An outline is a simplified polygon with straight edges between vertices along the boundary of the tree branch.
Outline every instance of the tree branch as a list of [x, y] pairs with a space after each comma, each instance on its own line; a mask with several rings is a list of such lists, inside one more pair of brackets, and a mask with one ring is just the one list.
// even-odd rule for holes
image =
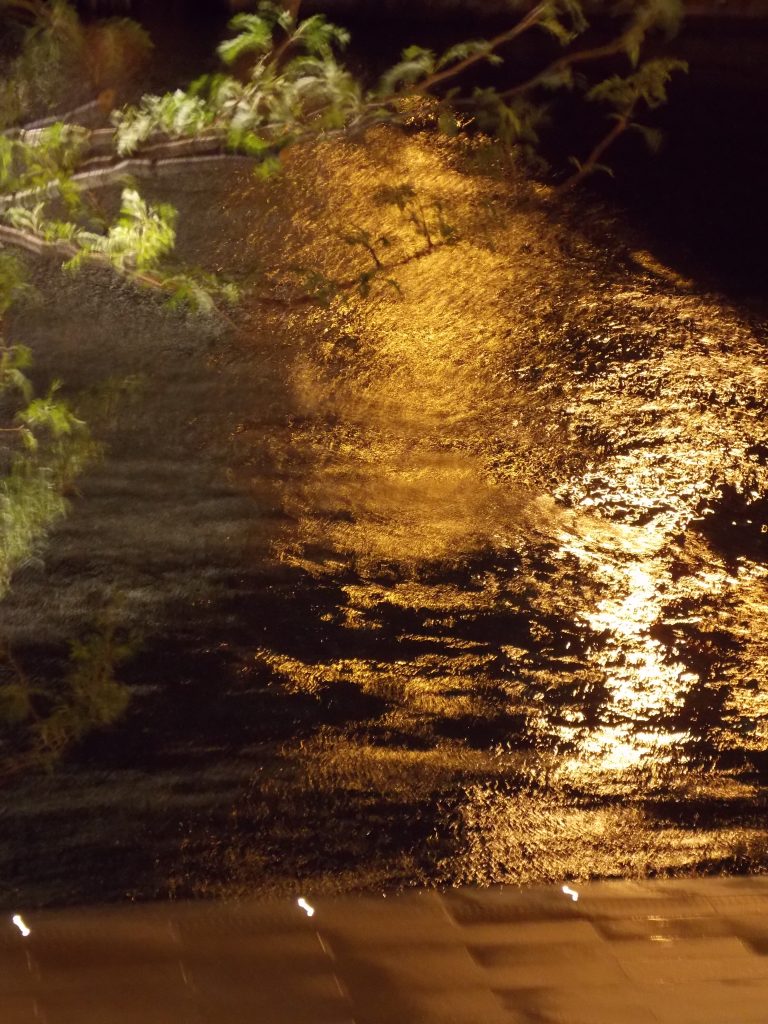
[[[254, 293], [249, 296], [250, 300], [260, 306], [284, 308], [291, 308], [316, 304], [320, 301], [317, 293], [305, 292], [297, 295], [284, 297], [275, 294], [271, 295]], [[431, 255], [448, 242], [433, 242], [420, 250], [388, 263], [378, 260], [376, 267], [368, 280], [382, 280], [382, 275], [415, 262]], [[358, 276], [340, 279], [327, 279], [328, 284], [338, 293], [352, 291], [360, 286], [363, 275]]]
[[[5, 244], [20, 248], [37, 255], [51, 254], [70, 259], [83, 254], [88, 263], [108, 269], [130, 283], [162, 293], [169, 294], [173, 297], [176, 293], [179, 280], [177, 275], [164, 276], [162, 272], [142, 271], [121, 265], [102, 253], [82, 250], [72, 243], [64, 241], [50, 241], [38, 235], [0, 224], [0, 249]], [[210, 309], [237, 330], [237, 326], [231, 317], [209, 297]]]
[[[192, 148], [182, 151], [178, 156], [171, 155], [160, 159], [146, 156], [123, 158], [114, 163], [75, 173], [65, 180], [84, 190], [105, 188], [119, 184], [121, 177], [128, 176], [150, 179], [169, 174], [185, 166], [195, 166], [237, 162], [252, 165], [256, 159], [247, 155], [226, 151], [210, 152], [206, 149], [196, 152]], [[59, 198], [61, 191], [60, 181], [53, 181], [37, 188], [24, 189], [0, 198], [0, 214], [21, 203]], [[174, 143], [156, 149], [172, 152]]]
[[539, 3], [519, 22], [510, 29], [492, 38], [485, 49], [470, 55], [457, 63], [443, 70], [434, 73], [404, 92], [393, 98], [402, 98], [411, 95], [418, 95], [451, 78], [462, 73], [475, 64], [487, 59], [488, 55], [492, 53], [501, 46], [514, 40], [536, 25], [544, 11], [545, 7], [544, 3]]
[[633, 34], [640, 32], [641, 38], [655, 26], [653, 10], [647, 9], [638, 14], [635, 21], [630, 23], [619, 36], [607, 43], [582, 50], [576, 50], [561, 56], [530, 78], [499, 94], [503, 100], [529, 90], [552, 75], [564, 70], [575, 64], [603, 59], [627, 51], [627, 46]]
[[66, 243], [50, 243], [39, 237], [6, 225], [0, 225], [0, 243], [23, 249], [34, 254], [40, 255], [53, 250], [60, 252], [64, 255], [75, 255], [74, 246], [69, 247], [74, 251], [68, 253], [61, 248]]
[[614, 142], [629, 128], [634, 109], [634, 105], [622, 115], [618, 116], [613, 127], [594, 147], [583, 164], [578, 168], [577, 172], [556, 188], [554, 193], [561, 194], [570, 190], [595, 171], [603, 155]]
[[[36, 255], [44, 255], [48, 253], [70, 259], [81, 254], [82, 250], [72, 243], [64, 241], [49, 241], [41, 236], [5, 225], [0, 225], [0, 243], [23, 249]], [[127, 280], [162, 291], [168, 291], [169, 285], [161, 276], [120, 266], [100, 253], [87, 252], [86, 257], [88, 262], [109, 268]]]
[[617, 55], [625, 50], [626, 46], [626, 33], [613, 41], [604, 45], [582, 50], [577, 50], [562, 56], [532, 77], [498, 94], [501, 99], [508, 99], [534, 88], [537, 84], [577, 63], [582, 63]]

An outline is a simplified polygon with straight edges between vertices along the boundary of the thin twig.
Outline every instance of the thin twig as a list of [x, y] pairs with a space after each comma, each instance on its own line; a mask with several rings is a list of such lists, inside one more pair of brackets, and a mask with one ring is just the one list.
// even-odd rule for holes
[[[299, 295], [284, 297], [277, 295], [251, 294], [249, 297], [251, 301], [259, 305], [270, 307], [290, 308], [315, 304], [319, 301], [318, 294], [306, 292]], [[378, 279], [381, 273], [389, 272], [408, 265], [433, 254], [446, 243], [432, 242], [432, 244], [421, 250], [387, 264], [379, 262], [378, 272], [374, 273], [372, 280]], [[327, 279], [328, 284], [332, 286], [338, 292], [349, 291], [359, 287], [361, 280], [361, 275], [343, 279]]]
[[654, 27], [654, 18], [650, 8], [639, 14], [619, 36], [607, 43], [597, 46], [564, 54], [530, 78], [499, 94], [503, 100], [529, 90], [550, 76], [566, 69], [575, 64], [598, 60], [616, 55], [627, 50], [627, 45], [632, 35], [639, 30], [644, 34]]
[[492, 38], [484, 49], [468, 56], [450, 67], [434, 73], [404, 92], [392, 97], [393, 99], [406, 97], [410, 95], [418, 95], [451, 78], [462, 73], [475, 64], [487, 59], [498, 48], [512, 41], [536, 25], [544, 11], [546, 6], [540, 2], [516, 25]]
[[629, 128], [634, 107], [634, 103], [631, 108], [624, 114], [618, 117], [613, 127], [594, 147], [584, 162], [572, 176], [562, 183], [554, 190], [557, 195], [570, 190], [595, 171], [603, 155], [614, 142]]
[[600, 46], [582, 50], [577, 50], [562, 56], [532, 77], [498, 94], [501, 99], [507, 99], [528, 91], [547, 78], [576, 64], [600, 59], [615, 55], [624, 51], [626, 46], [626, 33], [610, 43]]

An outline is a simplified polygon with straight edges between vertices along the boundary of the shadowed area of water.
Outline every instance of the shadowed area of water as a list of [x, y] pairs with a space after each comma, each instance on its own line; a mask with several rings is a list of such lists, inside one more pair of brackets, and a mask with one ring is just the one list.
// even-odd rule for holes
[[[368, 888], [428, 883], [549, 881], [575, 877], [762, 870], [768, 863], [765, 799], [768, 658], [765, 324], [663, 266], [600, 208], [551, 208], [543, 192], [516, 185], [483, 163], [483, 150], [380, 131], [360, 145], [321, 146], [289, 154], [284, 175], [266, 184], [236, 176], [212, 195], [192, 179], [173, 185], [184, 227], [181, 248], [203, 265], [226, 268], [261, 295], [275, 287], [284, 304], [248, 299], [236, 331], [226, 324], [186, 320], [102, 276], [63, 280], [37, 269], [50, 300], [19, 314], [10, 334], [33, 347], [40, 375], [60, 376], [74, 392], [132, 374], [142, 383], [104, 431], [107, 456], [82, 482], [69, 518], [55, 529], [40, 561], [21, 570], [2, 606], [0, 633], [30, 673], [43, 672], [107, 604], [142, 641], [121, 675], [135, 692], [128, 715], [112, 729], [92, 735], [53, 774], [16, 777], [5, 791], [0, 859], [5, 903]], [[370, 232], [390, 269], [367, 297], [348, 289], [324, 306], [290, 302], [310, 269], [346, 281], [371, 265], [369, 255], [342, 238], [353, 228]], [[439, 199], [456, 241], [432, 247], [396, 210], [371, 201], [380, 184], [413, 184], [431, 218]]]

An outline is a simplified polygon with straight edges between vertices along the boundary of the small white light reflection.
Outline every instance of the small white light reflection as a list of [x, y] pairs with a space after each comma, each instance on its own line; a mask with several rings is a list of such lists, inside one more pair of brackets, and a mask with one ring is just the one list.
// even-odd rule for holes
[[565, 895], [569, 896], [574, 902], [578, 901], [579, 897], [578, 892], [571, 888], [566, 885], [563, 885], [561, 890]]
[[308, 917], [312, 917], [315, 913], [315, 909], [302, 897], [297, 900], [298, 906], [305, 911]]
[[12, 917], [12, 923], [18, 928], [24, 938], [31, 934], [31, 930], [27, 926], [20, 915], [17, 914]]

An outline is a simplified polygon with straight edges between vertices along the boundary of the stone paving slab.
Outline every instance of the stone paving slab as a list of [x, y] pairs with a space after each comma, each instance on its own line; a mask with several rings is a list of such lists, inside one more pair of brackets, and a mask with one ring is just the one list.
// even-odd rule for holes
[[544, 988], [497, 991], [496, 995], [506, 1008], [515, 1024], [527, 1024], [543, 1022], [547, 1024], [658, 1024], [658, 1018], [646, 1004], [640, 992], [627, 985], [608, 985], [595, 989], [552, 990]]
[[557, 945], [578, 943], [596, 945], [605, 941], [591, 921], [583, 920], [523, 921], [518, 919], [513, 922], [497, 922], [490, 924], [475, 923], [462, 928], [461, 935], [467, 945], [480, 947], [488, 945], [496, 945], [501, 942], [508, 945], [549, 947]]
[[768, 877], [593, 883], [565, 891], [560, 887], [469, 889], [378, 897], [313, 899], [311, 917], [293, 901], [162, 904], [21, 913], [31, 933], [25, 937], [11, 919], [14, 909], [0, 916], [0, 1024], [768, 1024]]
[[655, 1015], [660, 1024], [763, 1024], [768, 1018], [768, 986], [764, 983], [725, 984], [719, 981], [704, 982], [698, 981], [680, 985], [671, 990], [669, 985], [662, 984], [646, 987], [640, 990], [644, 1002]]

